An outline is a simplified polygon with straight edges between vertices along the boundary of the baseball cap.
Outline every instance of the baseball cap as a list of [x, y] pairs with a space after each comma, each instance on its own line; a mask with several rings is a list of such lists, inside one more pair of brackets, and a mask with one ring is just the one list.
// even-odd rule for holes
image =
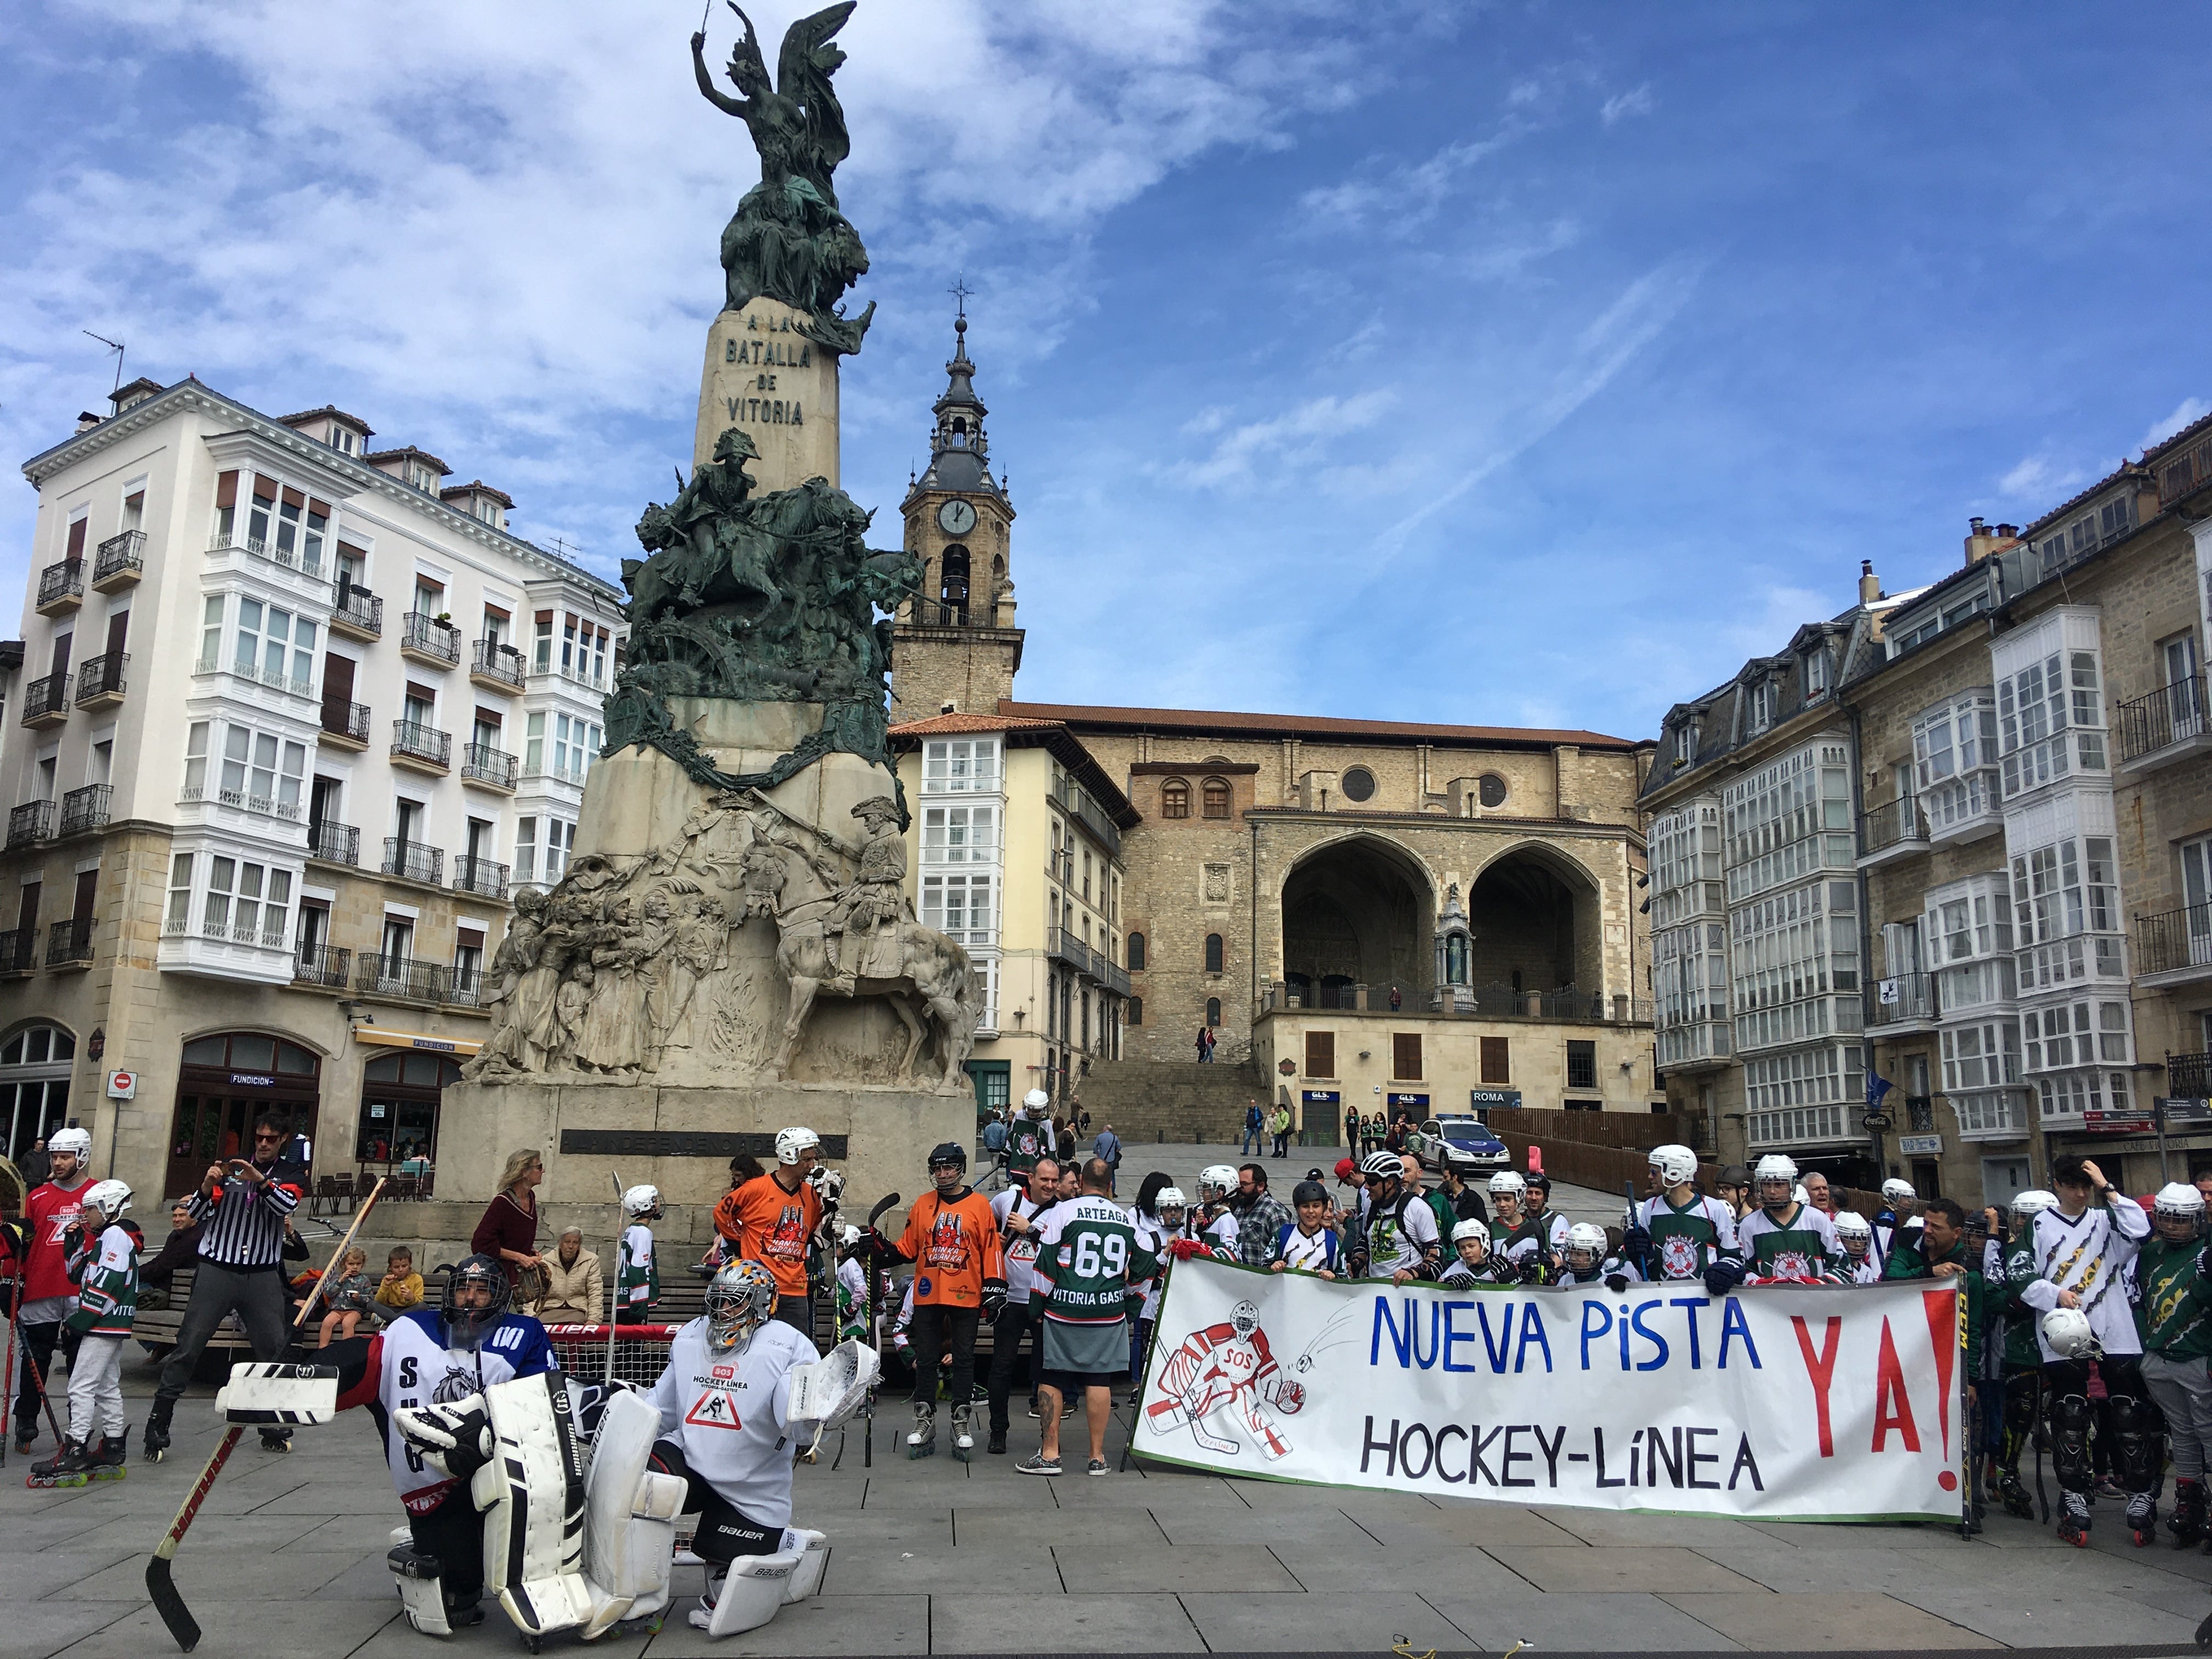
[[1347, 1157], [1338, 1161], [1334, 1167], [1337, 1178], [1340, 1181], [1346, 1181], [1351, 1179], [1356, 1172], [1357, 1166], [1352, 1159]]

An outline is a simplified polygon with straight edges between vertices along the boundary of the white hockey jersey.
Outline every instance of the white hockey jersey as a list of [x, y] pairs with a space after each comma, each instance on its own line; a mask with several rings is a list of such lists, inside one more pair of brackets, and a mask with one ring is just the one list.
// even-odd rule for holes
[[821, 1358], [811, 1340], [780, 1320], [765, 1322], [741, 1347], [717, 1355], [708, 1345], [708, 1322], [702, 1316], [683, 1326], [672, 1340], [669, 1364], [647, 1398], [660, 1413], [660, 1437], [677, 1441], [689, 1467], [749, 1521], [761, 1527], [787, 1527], [792, 1515], [793, 1447], [786, 1436], [791, 1370]]
[[[991, 1208], [1000, 1227], [1008, 1297], [1010, 1303], [1027, 1303], [1033, 1295], [1042, 1295], [1049, 1289], [1038, 1277], [1035, 1269], [1039, 1249], [1036, 1218], [1054, 1206], [1057, 1199], [1041, 1206], [1032, 1202], [1023, 1187], [1011, 1186], [992, 1197]], [[1031, 1224], [1030, 1231], [1019, 1236], [1006, 1233], [1004, 1224], [1010, 1214], [1018, 1215]]]
[[[2075, 1291], [2099, 1341], [2107, 1353], [2130, 1356], [2142, 1352], [2136, 1322], [2122, 1277], [2150, 1231], [2150, 1219], [2140, 1205], [2123, 1194], [2112, 1193], [2108, 1205], [2092, 1204], [2081, 1216], [2069, 1219], [2057, 1206], [2042, 1211], [2035, 1218], [2033, 1237], [2038, 1277], [2021, 1290], [2021, 1300], [2039, 1316], [2057, 1306], [2061, 1291]], [[2045, 1363], [2058, 1358], [2042, 1339], [2039, 1316], [2038, 1345]]]

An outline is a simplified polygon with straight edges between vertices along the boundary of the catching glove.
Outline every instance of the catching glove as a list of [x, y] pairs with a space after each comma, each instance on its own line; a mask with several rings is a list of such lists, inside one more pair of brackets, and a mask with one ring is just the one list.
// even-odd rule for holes
[[1519, 1264], [1518, 1271], [1521, 1282], [1527, 1285], [1534, 1285], [1543, 1282], [1545, 1272], [1545, 1262], [1540, 1254], [1533, 1253]]
[[1715, 1297], [1724, 1297], [1741, 1284], [1749, 1273], [1749, 1264], [1745, 1261], [1717, 1261], [1705, 1270], [1704, 1279], [1709, 1294]]
[[995, 1323], [1005, 1309], [1007, 1299], [1007, 1285], [1004, 1280], [987, 1279], [984, 1283], [981, 1294], [981, 1309], [982, 1317], [987, 1322]]

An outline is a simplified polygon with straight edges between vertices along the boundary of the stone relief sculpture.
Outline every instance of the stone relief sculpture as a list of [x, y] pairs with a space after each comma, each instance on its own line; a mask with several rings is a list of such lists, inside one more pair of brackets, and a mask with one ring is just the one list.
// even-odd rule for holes
[[[495, 957], [495, 1021], [481, 1052], [463, 1067], [469, 1081], [495, 1081], [532, 1074], [625, 1079], [659, 1072], [672, 1051], [698, 1049], [719, 1064], [744, 1048], [731, 1028], [749, 1021], [777, 1041], [766, 1075], [787, 1079], [804, 1041], [809, 1016], [820, 997], [882, 1000], [907, 1035], [887, 1081], [910, 1081], [924, 1044], [935, 1040], [938, 1088], [964, 1092], [983, 988], [963, 946], [915, 920], [903, 892], [905, 855], [895, 801], [877, 796], [854, 808], [864, 834], [851, 843], [793, 817], [755, 791], [719, 795], [691, 812], [677, 842], [631, 860], [626, 870], [598, 855], [581, 856], [552, 892], [521, 895], [516, 921]], [[701, 993], [731, 965], [732, 939], [756, 922], [774, 927], [773, 962], [790, 988], [782, 1010], [740, 996], [708, 1000]]]

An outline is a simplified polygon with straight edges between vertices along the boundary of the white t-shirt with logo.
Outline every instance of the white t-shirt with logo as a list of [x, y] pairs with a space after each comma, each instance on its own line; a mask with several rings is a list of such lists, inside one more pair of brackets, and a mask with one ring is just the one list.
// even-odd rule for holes
[[660, 1437], [678, 1442], [688, 1466], [749, 1521], [763, 1528], [790, 1525], [793, 1448], [786, 1437], [791, 1370], [821, 1358], [811, 1340], [782, 1321], [768, 1321], [740, 1346], [719, 1355], [709, 1347], [704, 1316], [684, 1324], [672, 1341], [670, 1362], [648, 1398], [660, 1413]]

